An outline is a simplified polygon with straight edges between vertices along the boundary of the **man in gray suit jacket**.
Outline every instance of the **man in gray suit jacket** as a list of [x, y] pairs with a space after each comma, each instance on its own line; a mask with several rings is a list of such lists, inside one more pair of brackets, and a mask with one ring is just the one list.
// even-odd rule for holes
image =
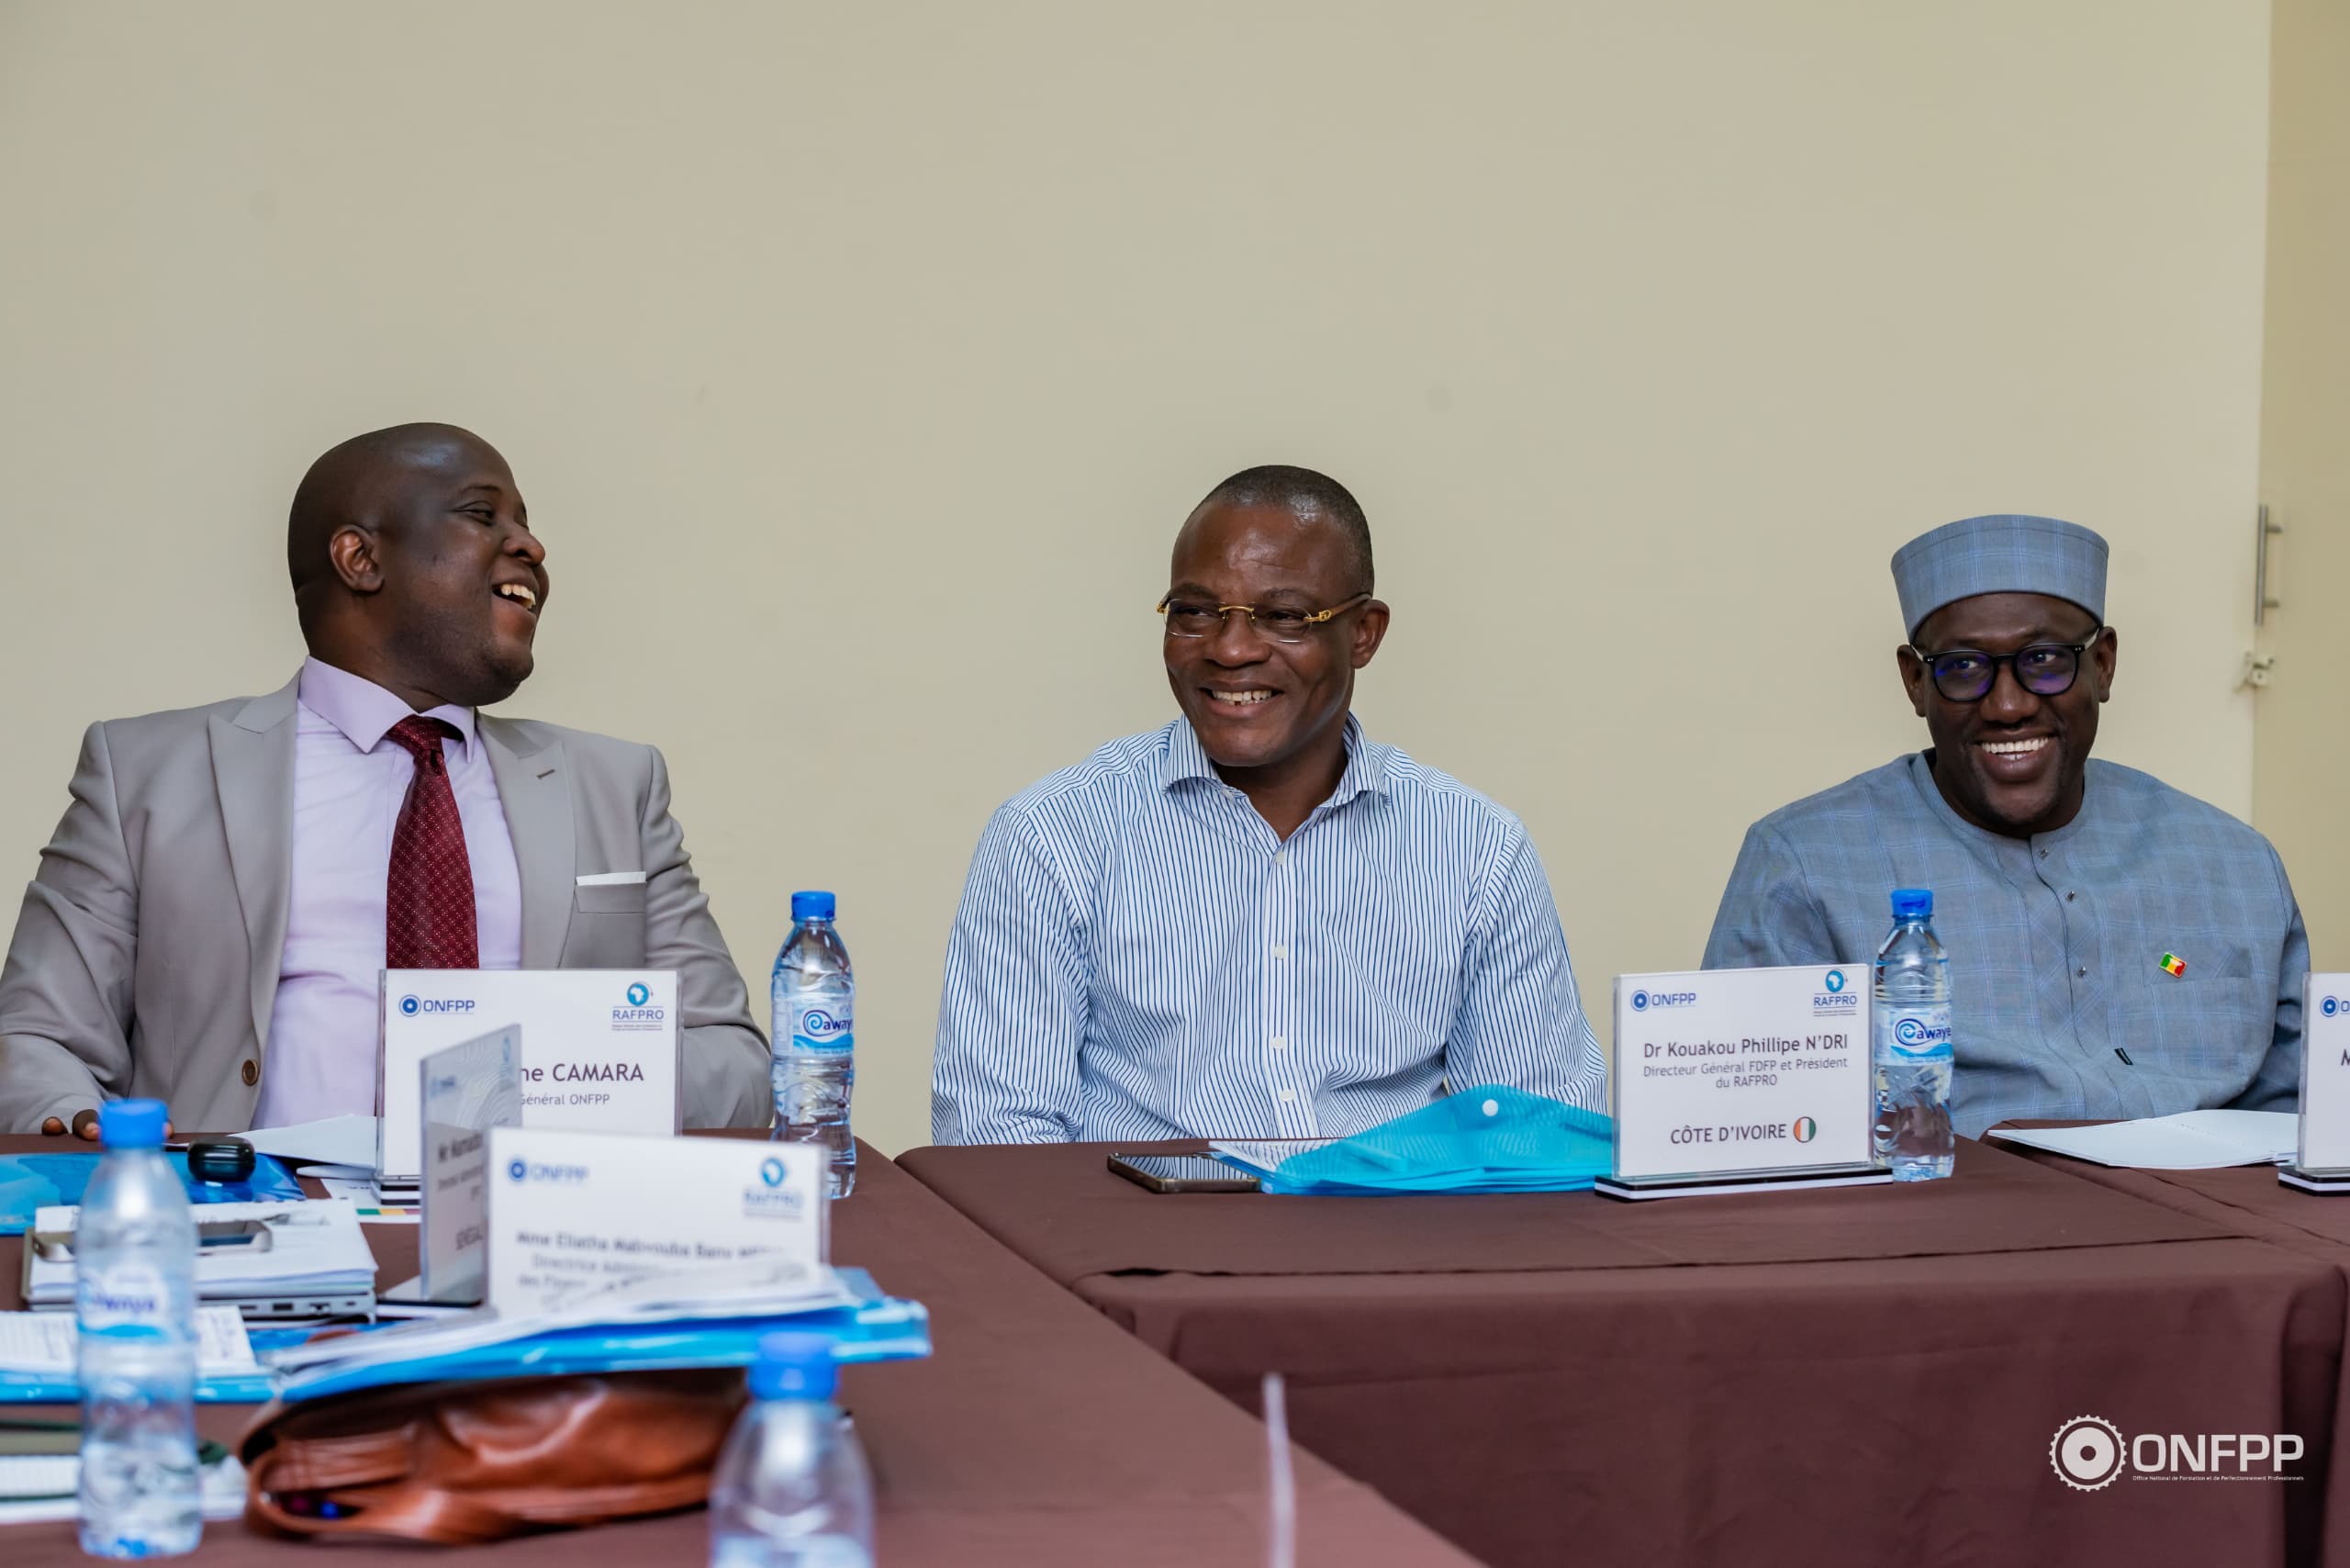
[[296, 492], [287, 555], [309, 658], [293, 682], [271, 695], [95, 724], [86, 733], [66, 812], [28, 890], [0, 980], [0, 1130], [94, 1136], [97, 1103], [128, 1094], [164, 1099], [181, 1129], [230, 1131], [373, 1109], [378, 969], [392, 967], [667, 969], [678, 971], [687, 1125], [755, 1126], [768, 1121], [767, 1050], [670, 812], [666, 767], [654, 747], [474, 710], [507, 699], [532, 670], [534, 628], [548, 594], [543, 552], [506, 462], [484, 441], [453, 426], [407, 425], [352, 439], [319, 458]]

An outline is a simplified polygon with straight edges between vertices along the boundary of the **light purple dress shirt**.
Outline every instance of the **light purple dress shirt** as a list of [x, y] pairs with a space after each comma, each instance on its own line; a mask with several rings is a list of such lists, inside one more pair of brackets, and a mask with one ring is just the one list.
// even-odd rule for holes
[[[375, 1110], [380, 973], [386, 959], [386, 883], [395, 826], [416, 766], [411, 755], [386, 734], [412, 711], [402, 700], [368, 680], [311, 658], [298, 678], [289, 913], [254, 1126], [257, 1129]], [[480, 968], [520, 968], [521, 901], [517, 860], [495, 778], [471, 710], [444, 705], [426, 711], [459, 730], [460, 739], [443, 739], [444, 756], [465, 839], [475, 890]]]

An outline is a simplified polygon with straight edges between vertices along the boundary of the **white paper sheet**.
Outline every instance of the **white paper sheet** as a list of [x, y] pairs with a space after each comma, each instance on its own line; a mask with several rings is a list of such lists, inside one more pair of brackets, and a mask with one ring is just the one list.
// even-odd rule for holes
[[[76, 1367], [76, 1327], [72, 1316], [26, 1311], [0, 1313], [0, 1367], [14, 1372], [51, 1372], [72, 1377]], [[243, 1321], [234, 1306], [199, 1306], [196, 1313], [199, 1374], [206, 1377], [259, 1373]]]
[[1210, 1142], [1209, 1154], [1225, 1158], [1259, 1175], [1270, 1175], [1286, 1159], [1311, 1149], [1321, 1148], [1337, 1140], [1326, 1138], [1293, 1140], [1224, 1140]]
[[374, 1171], [377, 1141], [376, 1120], [371, 1116], [348, 1114], [319, 1121], [247, 1132], [236, 1136], [261, 1153], [272, 1154], [295, 1165], [330, 1164]]
[[2208, 1109], [2092, 1126], [2039, 1129], [1995, 1128], [1989, 1136], [2115, 1168], [2202, 1170], [2277, 1163], [2293, 1158], [2298, 1141], [2297, 1117], [2293, 1113]]

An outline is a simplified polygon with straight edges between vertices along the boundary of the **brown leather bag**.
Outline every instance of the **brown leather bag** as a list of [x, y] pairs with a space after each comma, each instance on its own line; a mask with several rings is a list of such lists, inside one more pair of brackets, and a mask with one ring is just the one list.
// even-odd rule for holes
[[263, 1410], [241, 1441], [241, 1457], [249, 1473], [246, 1521], [261, 1532], [284, 1536], [374, 1535], [453, 1544], [493, 1541], [518, 1534], [686, 1508], [706, 1502], [715, 1460], [745, 1395], [740, 1371], [712, 1369], [391, 1386]]

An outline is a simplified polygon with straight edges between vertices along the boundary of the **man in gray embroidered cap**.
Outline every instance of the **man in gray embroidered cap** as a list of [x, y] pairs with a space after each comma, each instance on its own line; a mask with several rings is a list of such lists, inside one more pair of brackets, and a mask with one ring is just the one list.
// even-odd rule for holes
[[2108, 543], [2091, 530], [2050, 518], [1992, 515], [1949, 523], [1909, 542], [1892, 559], [1908, 641], [1896, 651], [1903, 683], [1932, 745], [1763, 817], [1746, 835], [1705, 952], [1706, 968], [1869, 962], [1890, 925], [1889, 892], [1898, 886], [1933, 889], [1936, 930], [1950, 955], [1956, 1058], [1953, 1121], [1968, 1137], [2011, 1117], [2139, 1117], [2212, 1106], [2290, 1110], [2297, 1093], [2306, 935], [2284, 868], [2267, 840], [2243, 823], [2137, 770], [2090, 758], [2100, 707], [2110, 697], [2118, 661], [2116, 633], [2103, 624]]

